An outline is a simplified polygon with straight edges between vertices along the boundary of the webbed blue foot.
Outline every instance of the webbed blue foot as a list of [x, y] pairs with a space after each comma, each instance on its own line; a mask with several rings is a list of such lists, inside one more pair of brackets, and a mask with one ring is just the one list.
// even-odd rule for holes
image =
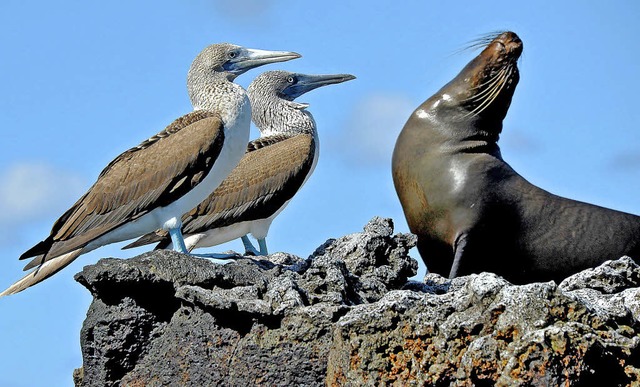
[[266, 242], [266, 238], [261, 238], [263, 239], [258, 239], [258, 242], [260, 250], [260, 255], [266, 256], [268, 253]]
[[186, 247], [183, 236], [181, 230], [181, 224], [176, 228], [169, 229], [169, 233], [172, 241], [174, 251], [181, 252], [179, 253], [190, 254]]
[[241, 237], [245, 250], [245, 255], [251, 255], [256, 256], [260, 255], [260, 252], [254, 247], [249, 238], [247, 235], [245, 235]]

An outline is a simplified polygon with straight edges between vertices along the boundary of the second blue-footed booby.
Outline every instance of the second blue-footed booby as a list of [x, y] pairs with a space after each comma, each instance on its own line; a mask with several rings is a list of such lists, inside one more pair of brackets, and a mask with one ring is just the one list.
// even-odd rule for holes
[[[182, 218], [186, 247], [190, 251], [195, 248], [214, 246], [241, 237], [247, 251], [256, 255], [264, 255], [268, 253], [265, 239], [272, 221], [285, 207], [310, 176], [317, 164], [319, 145], [316, 123], [307, 109], [308, 105], [293, 101], [305, 93], [322, 86], [344, 82], [356, 78], [348, 74], [326, 75], [308, 75], [283, 71], [268, 71], [257, 77], [247, 88], [252, 107], [252, 119], [260, 131], [262, 136], [248, 144], [246, 153], [238, 165], [210, 196]], [[168, 248], [172, 246], [170, 235], [162, 229], [150, 233], [124, 248], [129, 248], [159, 242], [156, 248]], [[258, 240], [260, 251], [256, 250], [246, 236], [250, 233]], [[210, 257], [219, 258], [233, 257], [225, 254], [209, 254]]]
[[249, 135], [251, 110], [248, 96], [244, 89], [232, 81], [239, 75], [257, 66], [299, 58], [299, 54], [291, 52], [256, 50], [226, 43], [209, 45], [194, 59], [188, 73], [187, 86], [194, 111], [179, 118], [159, 133], [115, 158], [100, 174], [94, 185], [66, 212], [56, 221], [49, 236], [22, 255], [20, 259], [34, 257], [24, 270], [35, 269], [3, 292], [0, 296], [16, 293], [45, 279], [59, 271], [80, 255], [108, 244], [138, 237], [159, 228], [167, 231], [177, 251], [187, 252], [181, 232], [181, 217], [208, 196], [236, 166], [244, 154]]

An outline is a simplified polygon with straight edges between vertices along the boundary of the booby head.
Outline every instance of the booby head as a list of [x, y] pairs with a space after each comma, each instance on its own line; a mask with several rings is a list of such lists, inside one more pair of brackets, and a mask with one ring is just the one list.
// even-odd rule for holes
[[[268, 71], [261, 74], [253, 81], [249, 88], [255, 90], [260, 93], [270, 93], [288, 101], [292, 101], [304, 94], [310, 91], [323, 86], [345, 82], [357, 78], [349, 74], [339, 74], [313, 75], [289, 72], [287, 71], [277, 70], [275, 71]], [[261, 88], [261, 92], [256, 90]]]
[[262, 65], [290, 60], [302, 57], [299, 53], [284, 51], [272, 51], [248, 48], [228, 43], [218, 43], [209, 46], [202, 50], [194, 60], [191, 67], [190, 72], [212, 72], [226, 73], [231, 80], [249, 70]]
[[[187, 76], [187, 88], [194, 109], [219, 110], [223, 113], [224, 122], [230, 121], [224, 116], [224, 112], [239, 110], [239, 105], [244, 104], [245, 94], [243, 89], [238, 85], [231, 84], [233, 80], [239, 75], [253, 68], [266, 64], [285, 61], [301, 57], [301, 55], [294, 52], [282, 51], [270, 51], [246, 48], [228, 43], [219, 43], [208, 46], [199, 53], [193, 61]], [[222, 94], [226, 95], [227, 102], [221, 99]]]
[[[276, 98], [291, 102], [300, 96], [310, 91], [323, 86], [345, 82], [356, 78], [354, 75], [345, 74], [310, 75], [279, 70], [263, 72], [249, 85], [248, 90], [249, 94], [255, 96], [255, 100], [267, 101]], [[296, 103], [291, 105], [301, 109], [306, 109], [309, 105], [305, 103]]]
[[292, 101], [302, 95], [310, 91], [323, 86], [345, 82], [346, 81], [355, 79], [355, 76], [348, 74], [311, 75], [295, 73], [289, 73], [286, 78], [286, 85], [281, 92], [281, 97], [290, 101]]
[[310, 91], [323, 86], [345, 82], [357, 78], [349, 74], [337, 74], [313, 75], [277, 70], [264, 72], [254, 79], [247, 89], [252, 106], [252, 119], [263, 135], [273, 132], [282, 132], [284, 127], [289, 127], [293, 132], [313, 124], [311, 115], [307, 111], [299, 112], [307, 108], [310, 104], [294, 102], [296, 98]]

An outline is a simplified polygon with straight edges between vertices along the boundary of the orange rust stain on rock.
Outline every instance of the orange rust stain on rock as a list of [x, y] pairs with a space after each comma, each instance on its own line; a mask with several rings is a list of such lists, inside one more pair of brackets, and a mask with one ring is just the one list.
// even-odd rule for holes
[[350, 369], [354, 370], [360, 368], [360, 366], [362, 362], [362, 360], [358, 353], [354, 351], [353, 350], [350, 359]]
[[405, 383], [419, 380], [419, 375], [428, 373], [428, 364], [425, 360], [429, 347], [433, 346], [429, 340], [425, 341], [420, 337], [416, 338], [409, 338], [405, 340], [402, 346], [396, 346], [391, 350], [387, 351], [388, 355], [388, 361], [390, 366], [387, 372], [381, 372], [380, 376], [383, 381], [399, 381]]
[[513, 369], [510, 373], [512, 377], [526, 381], [538, 380], [545, 375], [547, 363], [549, 358], [549, 352], [547, 348], [543, 348], [539, 344], [535, 344], [528, 347], [526, 351], [517, 357], [518, 361], [518, 366]]
[[431, 344], [430, 340], [426, 342], [421, 338], [419, 337], [416, 339], [406, 339], [404, 345], [405, 350], [411, 352], [417, 357], [421, 357], [426, 350]]
[[331, 374], [332, 380], [328, 380], [326, 381], [329, 386], [334, 387], [340, 387], [346, 385], [347, 381], [346, 376], [343, 371], [342, 368], [336, 368], [338, 369], [334, 369], [333, 373]]
[[515, 341], [514, 340], [520, 336], [519, 332], [517, 328], [513, 326], [509, 326], [504, 330], [497, 330], [494, 336], [496, 340], [501, 341], [507, 342], [508, 343]]
[[496, 362], [488, 361], [487, 359], [477, 358], [472, 360], [472, 371], [473, 375], [477, 380], [490, 381], [496, 382], [499, 375], [498, 370], [499, 366]]
[[123, 384], [121, 385], [128, 387], [143, 387], [147, 386], [149, 381], [142, 379], [138, 378], [138, 379], [133, 380]]

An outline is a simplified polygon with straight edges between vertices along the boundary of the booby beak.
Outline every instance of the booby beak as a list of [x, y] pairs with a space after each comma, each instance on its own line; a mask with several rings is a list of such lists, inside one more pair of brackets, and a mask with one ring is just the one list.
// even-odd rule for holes
[[295, 74], [296, 82], [286, 87], [283, 91], [284, 94], [292, 100], [310, 91], [323, 86], [340, 83], [355, 79], [355, 76], [348, 74], [339, 74], [317, 75]]
[[271, 51], [246, 48], [241, 48], [235, 57], [227, 61], [223, 66], [225, 70], [237, 76], [247, 71], [256, 67], [272, 63], [288, 61], [293, 59], [300, 58], [300, 54], [294, 52], [280, 51]]

